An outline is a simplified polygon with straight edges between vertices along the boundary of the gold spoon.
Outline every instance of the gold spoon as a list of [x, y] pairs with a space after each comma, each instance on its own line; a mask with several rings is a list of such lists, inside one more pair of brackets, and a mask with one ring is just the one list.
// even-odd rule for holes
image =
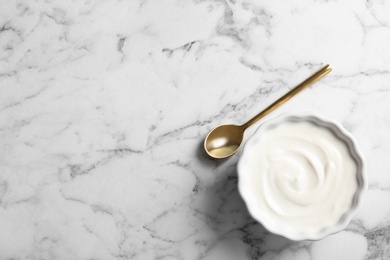
[[242, 144], [244, 132], [248, 127], [252, 125], [265, 116], [270, 113], [307, 87], [313, 84], [330, 72], [333, 69], [327, 64], [322, 68], [293, 89], [288, 92], [250, 120], [242, 125], [220, 125], [209, 132], [204, 141], [204, 148], [208, 155], [213, 158], [220, 159], [228, 157], [234, 154]]

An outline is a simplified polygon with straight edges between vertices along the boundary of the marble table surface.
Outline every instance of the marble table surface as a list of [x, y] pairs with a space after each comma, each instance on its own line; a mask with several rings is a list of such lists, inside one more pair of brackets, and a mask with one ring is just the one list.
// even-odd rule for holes
[[[177, 0], [104, 1], [0, 0], [0, 259], [285, 259], [313, 260], [330, 259], [390, 259], [390, 172], [389, 168], [390, 140], [390, 1], [282, 1], [218, 0], [181, 1]], [[285, 112], [312, 112], [337, 121], [354, 135], [366, 160], [369, 185], [361, 210], [344, 231], [319, 241], [294, 242], [268, 232], [250, 217], [238, 193], [236, 166], [240, 153], [224, 161], [211, 161], [202, 154], [202, 142], [208, 131], [220, 123], [243, 123], [325, 63], [330, 63], [334, 69], [331, 74], [267, 117], [273, 117]], [[246, 133], [247, 138], [256, 130], [255, 126]]]

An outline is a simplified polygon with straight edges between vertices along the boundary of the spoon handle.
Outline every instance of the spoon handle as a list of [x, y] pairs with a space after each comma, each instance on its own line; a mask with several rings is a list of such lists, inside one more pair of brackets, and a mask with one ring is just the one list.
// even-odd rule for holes
[[311, 76], [294, 88], [292, 89], [265, 109], [241, 126], [244, 130], [250, 126], [255, 123], [262, 118], [267, 115], [286, 102], [291, 98], [307, 87], [313, 84], [320, 79], [332, 71], [332, 69], [328, 63], [327, 65], [326, 65]]

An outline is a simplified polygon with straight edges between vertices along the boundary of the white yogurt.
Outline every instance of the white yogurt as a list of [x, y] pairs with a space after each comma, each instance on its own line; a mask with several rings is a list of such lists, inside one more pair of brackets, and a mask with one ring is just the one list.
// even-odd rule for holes
[[351, 207], [358, 184], [357, 175], [357, 166], [350, 153], [346, 144], [338, 138], [328, 129], [309, 122], [299, 121], [301, 122], [284, 122], [274, 128], [262, 132], [257, 142], [248, 151], [251, 155], [247, 157], [246, 167], [250, 185], [252, 199], [257, 205], [259, 212], [269, 221], [294, 232], [316, 232], [328, 226], [336, 224], [339, 220]]

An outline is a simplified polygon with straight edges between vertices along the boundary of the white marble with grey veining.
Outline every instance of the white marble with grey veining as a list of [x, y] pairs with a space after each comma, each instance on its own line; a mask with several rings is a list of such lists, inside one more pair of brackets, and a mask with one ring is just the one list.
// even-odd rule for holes
[[[390, 259], [390, 252], [390, 1], [323, 1], [243, 1], [239, 0], [161, 1], [54, 1], [0, 0], [0, 259], [293, 259], [302, 260], [341, 259]], [[221, 123], [242, 123], [314, 71], [324, 63], [330, 63], [335, 70], [324, 79], [273, 113], [271, 117], [287, 111], [299, 112], [308, 111], [339, 121], [355, 136], [366, 159], [370, 185], [360, 213], [344, 231], [319, 241], [293, 242], [267, 232], [249, 216], [237, 190], [236, 164], [239, 154], [222, 163], [206, 159], [200, 149], [204, 137], [210, 129]]]

